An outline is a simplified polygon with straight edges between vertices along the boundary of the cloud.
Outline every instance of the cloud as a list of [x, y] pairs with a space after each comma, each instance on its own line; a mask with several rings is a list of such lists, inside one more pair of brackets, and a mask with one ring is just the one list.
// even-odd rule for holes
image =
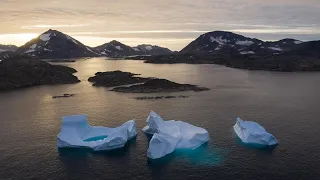
[[67, 28], [74, 27], [79, 27], [88, 26], [88, 24], [84, 24], [70, 25], [63, 24], [57, 25], [48, 25], [42, 24], [40, 25], [31, 25], [23, 26], [20, 28], [25, 29], [41, 29], [56, 28], [64, 28], [69, 27]]
[[[207, 0], [121, 0], [103, 0], [105, 1], [97, 0], [54, 0], [50, 1], [36, 0], [0, 0], [0, 34], [37, 33], [41, 33], [45, 30], [51, 28], [82, 37], [87, 36], [98, 38], [123, 38], [124, 41], [128, 41], [128, 38], [139, 39], [153, 38], [160, 43], [164, 43], [168, 41], [160, 41], [161, 37], [164, 39], [175, 39], [182, 49], [187, 44], [185, 40], [195, 38], [204, 32], [216, 30], [228, 30], [251, 35], [258, 35], [264, 39], [279, 38], [284, 37], [288, 34], [303, 39], [318, 38], [310, 34], [318, 34], [320, 27], [320, 4], [318, 0]], [[83, 38], [86, 44], [92, 43], [90, 38]], [[174, 47], [178, 47], [175, 43]]]

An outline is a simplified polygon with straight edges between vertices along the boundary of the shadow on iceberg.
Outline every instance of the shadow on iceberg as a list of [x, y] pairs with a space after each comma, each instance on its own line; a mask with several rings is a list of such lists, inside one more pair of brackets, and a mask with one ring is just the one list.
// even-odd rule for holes
[[109, 150], [99, 151], [95, 151], [90, 148], [58, 148], [59, 156], [64, 157], [85, 157], [91, 155], [95, 156], [116, 157], [126, 156], [129, 153], [130, 149], [131, 148], [135, 146], [136, 142], [136, 137], [135, 137], [131, 139], [123, 146], [125, 147], [122, 148], [115, 149]]
[[169, 154], [170, 154], [176, 150], [181, 149], [195, 150], [196, 149], [209, 140], [209, 136], [208, 132], [204, 129], [190, 124], [185, 122], [172, 120], [168, 121], [164, 121], [159, 115], [154, 112], [151, 112], [147, 119], [147, 126], [142, 129], [144, 133], [152, 135], [152, 137], [149, 143], [149, 147], [147, 152], [148, 158], [153, 159], [158, 159], [164, 157]]
[[266, 131], [262, 126], [257, 123], [250, 121], [246, 121], [242, 120], [239, 118], [237, 118], [237, 122], [236, 123], [233, 127], [235, 133], [236, 133], [237, 137], [237, 139], [236, 137], [238, 143], [244, 145], [249, 148], [259, 149], [272, 152], [274, 148], [278, 145], [278, 142], [276, 138], [271, 134]]
[[58, 135], [58, 142], [57, 144], [59, 149], [64, 148], [81, 148], [81, 153], [89, 151], [102, 151], [113, 150], [125, 147], [125, 146], [129, 140], [135, 138], [137, 134], [135, 121], [131, 120], [118, 127], [114, 128], [105, 127], [99, 126], [90, 126], [85, 115], [75, 115], [69, 116], [62, 117], [62, 126], [61, 131]]

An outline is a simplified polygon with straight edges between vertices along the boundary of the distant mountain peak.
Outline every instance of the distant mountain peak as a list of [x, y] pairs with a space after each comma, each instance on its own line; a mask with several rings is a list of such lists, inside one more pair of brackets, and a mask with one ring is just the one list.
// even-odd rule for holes
[[116, 40], [113, 40], [108, 43], [113, 44], [124, 44]]
[[10, 51], [14, 51], [13, 52], [17, 50], [19, 48], [17, 46], [13, 45], [4, 45], [0, 44], [0, 52]]
[[281, 54], [289, 50], [295, 49], [298, 45], [303, 43], [302, 41], [294, 39], [283, 39], [278, 41], [270, 42], [265, 42], [261, 40], [254, 38], [247, 37], [232, 32], [222, 31], [214, 31], [203, 34], [184, 48], [178, 53], [184, 53], [210, 54], [218, 54], [223, 55], [238, 54], [236, 55], [252, 54], [256, 55], [260, 54]]
[[28, 42], [17, 50], [17, 53], [20, 54], [28, 55], [32, 57], [38, 57], [42, 59], [51, 59], [64, 58], [68, 58], [87, 57], [98, 56], [99, 54], [95, 52], [90, 48], [68, 35], [56, 30], [50, 29], [41, 34], [36, 38]]

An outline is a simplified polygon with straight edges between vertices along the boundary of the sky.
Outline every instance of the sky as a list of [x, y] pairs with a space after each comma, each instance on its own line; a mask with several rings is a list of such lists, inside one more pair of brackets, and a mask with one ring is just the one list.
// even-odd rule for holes
[[49, 29], [55, 29], [67, 34], [87, 45], [94, 47], [113, 40], [117, 40], [125, 44], [132, 46], [140, 44], [152, 44], [167, 47], [173, 50], [180, 50], [193, 40], [203, 33], [216, 30], [225, 30], [264, 40], [278, 40], [284, 38], [294, 38], [302, 40], [320, 40], [320, 0], [50, 0], [0, 0], [0, 44], [8, 44], [21, 45]]

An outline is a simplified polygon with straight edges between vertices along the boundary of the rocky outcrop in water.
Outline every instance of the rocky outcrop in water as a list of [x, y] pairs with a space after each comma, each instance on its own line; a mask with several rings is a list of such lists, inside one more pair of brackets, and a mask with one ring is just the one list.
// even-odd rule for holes
[[149, 78], [135, 77], [140, 74], [129, 73], [131, 72], [114, 71], [110, 71], [108, 72], [97, 72], [95, 75], [95, 76], [89, 78], [88, 80], [89, 82], [93, 82], [93, 86], [113, 87], [115, 86], [128, 85], [133, 84], [146, 82], [148, 80], [153, 78]]
[[36, 59], [28, 57], [18, 56], [8, 59], [6, 59], [0, 62], [0, 90], [8, 90], [21, 88], [34, 86], [41, 85], [66, 84], [77, 83], [81, 81], [72, 73], [78, 72], [74, 69], [69, 67], [58, 65], [52, 65], [46, 62]]

